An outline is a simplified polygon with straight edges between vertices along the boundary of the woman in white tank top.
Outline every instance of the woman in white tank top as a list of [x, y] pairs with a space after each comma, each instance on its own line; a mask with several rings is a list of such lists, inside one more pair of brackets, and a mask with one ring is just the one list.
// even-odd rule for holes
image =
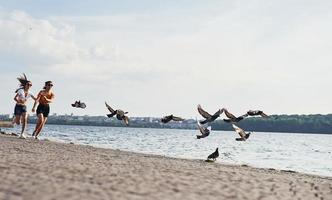
[[27, 80], [26, 76], [24, 73], [23, 76], [16, 79], [18, 79], [20, 83], [20, 88], [15, 91], [16, 93], [14, 100], [16, 103], [14, 111], [15, 119], [14, 117], [13, 123], [15, 123], [19, 126], [22, 121], [22, 129], [20, 134], [20, 138], [24, 138], [26, 137], [24, 133], [25, 130], [27, 125], [27, 116], [28, 116], [27, 112], [26, 103], [27, 101], [30, 97], [34, 99], [35, 100], [36, 99], [30, 91], [29, 93], [29, 89], [30, 89], [32, 85], [31, 81]]

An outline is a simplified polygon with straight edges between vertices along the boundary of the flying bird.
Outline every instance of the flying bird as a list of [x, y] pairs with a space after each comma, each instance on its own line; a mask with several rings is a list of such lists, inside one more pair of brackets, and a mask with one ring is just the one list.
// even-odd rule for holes
[[239, 127], [233, 124], [232, 125], [235, 130], [240, 136], [242, 138], [236, 138], [236, 141], [246, 141], [249, 137], [251, 133], [252, 132], [247, 133], [242, 129]]
[[260, 110], [250, 110], [246, 113], [250, 116], [255, 116], [260, 115], [262, 117], [267, 117], [269, 116], [262, 111]]
[[223, 121], [230, 123], [230, 122], [234, 122], [236, 123], [242, 120], [249, 115], [247, 114], [237, 117], [232, 114], [233, 113], [227, 112], [229, 111], [225, 108], [222, 109], [224, 110], [226, 117], [227, 115], [228, 119], [223, 119]]
[[209, 136], [209, 135], [211, 131], [211, 126], [207, 127], [206, 127], [202, 125], [197, 121], [197, 123], [199, 130], [201, 134], [202, 135], [196, 135], [197, 137], [197, 139], [205, 138], [205, 137]]
[[126, 116], [124, 115], [128, 113], [129, 112], [123, 112], [125, 111], [118, 109], [116, 110], [112, 109], [105, 101], [105, 104], [108, 109], [111, 113], [112, 114], [107, 114], [107, 117], [112, 118], [110, 117], [117, 116], [115, 117], [119, 120], [123, 120], [126, 125], [128, 126], [129, 124], [129, 118]]
[[207, 123], [208, 122], [212, 122], [218, 118], [223, 112], [223, 109], [219, 109], [216, 113], [212, 115], [207, 112], [204, 110], [202, 108], [199, 104], [197, 107], [198, 111], [201, 115], [201, 116], [205, 118], [205, 120], [201, 120], [200, 123], [203, 124]]
[[215, 151], [216, 152], [214, 152], [207, 157], [207, 161], [209, 161], [211, 159], [215, 161], [217, 157], [218, 159], [219, 155], [219, 152], [217, 147]]
[[75, 101], [75, 103], [70, 105], [72, 105], [72, 107], [78, 108], [82, 108], [82, 109], [86, 108], [86, 104], [83, 102], [79, 101]]
[[166, 115], [168, 116], [163, 116], [165, 117], [161, 118], [161, 122], [166, 123], [170, 122], [171, 120], [176, 121], [182, 121], [185, 119], [178, 117], [177, 117], [173, 115]]

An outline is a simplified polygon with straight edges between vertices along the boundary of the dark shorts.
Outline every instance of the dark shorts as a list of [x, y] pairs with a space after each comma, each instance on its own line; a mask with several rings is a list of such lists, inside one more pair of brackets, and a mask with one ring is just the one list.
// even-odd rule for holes
[[25, 105], [22, 105], [16, 104], [14, 110], [14, 115], [22, 115], [22, 114], [27, 112], [27, 109]]
[[36, 111], [37, 115], [42, 114], [43, 114], [44, 117], [48, 117], [50, 110], [50, 108], [48, 104], [39, 104]]

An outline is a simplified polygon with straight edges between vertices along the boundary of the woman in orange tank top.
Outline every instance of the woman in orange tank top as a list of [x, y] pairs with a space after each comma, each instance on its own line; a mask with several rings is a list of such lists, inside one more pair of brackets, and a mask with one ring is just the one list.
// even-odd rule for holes
[[36, 137], [34, 138], [37, 139], [38, 139], [38, 135], [39, 135], [47, 120], [50, 110], [49, 104], [52, 103], [52, 102], [54, 98], [54, 94], [51, 90], [51, 89], [53, 86], [53, 85], [52, 81], [46, 81], [45, 84], [44, 88], [39, 93], [33, 107], [32, 112], [35, 112], [35, 107], [38, 102], [39, 104], [36, 111], [36, 112], [38, 119], [35, 129], [32, 136]]

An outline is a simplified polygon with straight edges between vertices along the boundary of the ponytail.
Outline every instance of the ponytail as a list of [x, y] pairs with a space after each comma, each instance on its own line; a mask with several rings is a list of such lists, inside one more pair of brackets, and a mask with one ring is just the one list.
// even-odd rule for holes
[[17, 80], [19, 81], [20, 85], [20, 87], [14, 92], [16, 93], [19, 91], [17, 90], [23, 89], [25, 85], [29, 83], [30, 82], [27, 78], [24, 72], [23, 75], [23, 76], [18, 77]]

